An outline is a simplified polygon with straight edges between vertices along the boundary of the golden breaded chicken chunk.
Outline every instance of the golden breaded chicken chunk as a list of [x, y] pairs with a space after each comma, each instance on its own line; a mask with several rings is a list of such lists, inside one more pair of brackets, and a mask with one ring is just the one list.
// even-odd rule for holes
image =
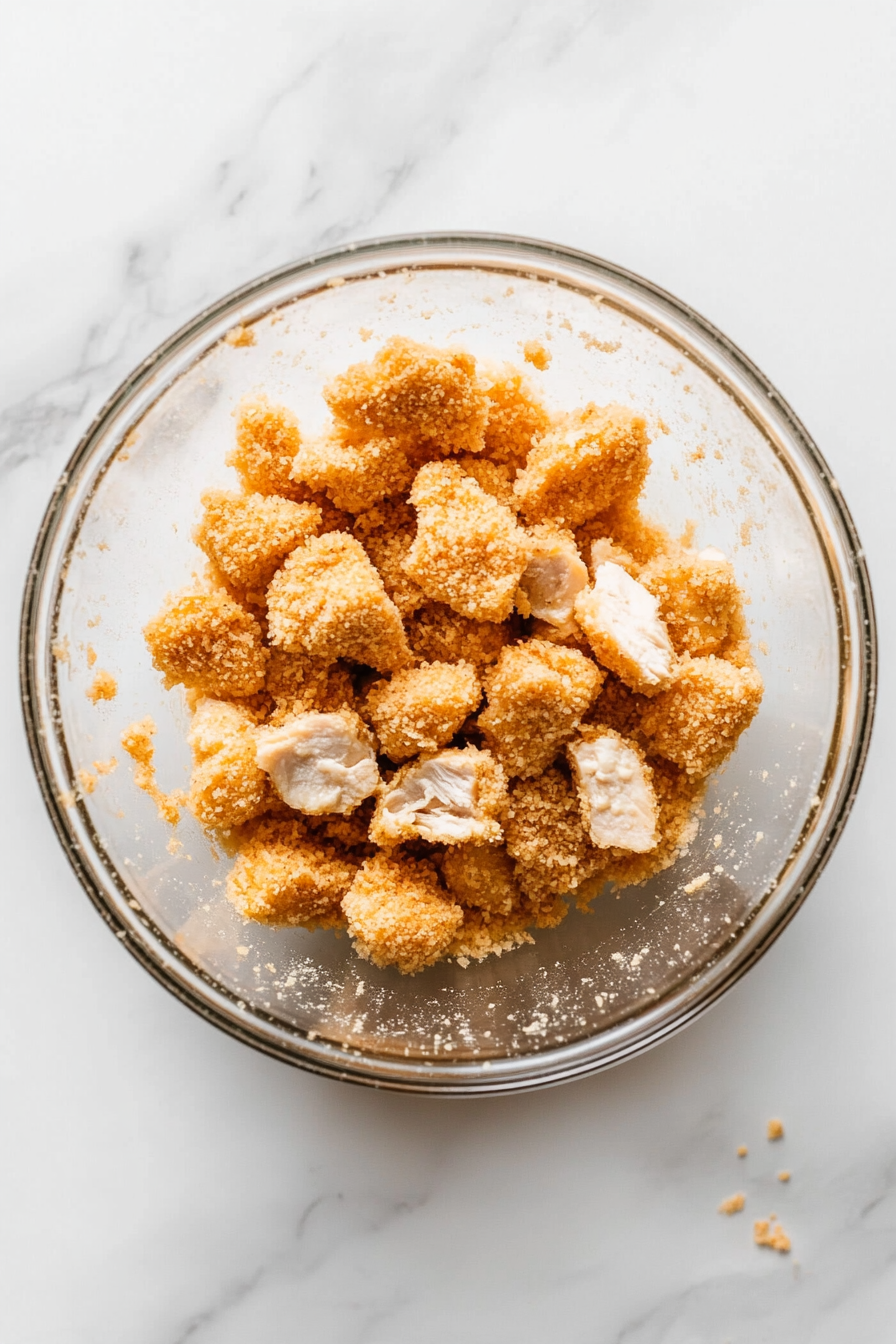
[[578, 651], [540, 640], [529, 640], [503, 650], [495, 666], [483, 677], [488, 706], [479, 716], [478, 724], [508, 776], [532, 777], [541, 773], [553, 760], [561, 748], [576, 732], [583, 716], [598, 692], [604, 675], [593, 662]]
[[352, 708], [354, 694], [350, 672], [340, 663], [279, 649], [270, 649], [264, 691], [275, 700], [276, 709], [268, 716], [268, 723], [306, 711], [334, 712], [344, 707]]
[[523, 892], [533, 900], [545, 899], [574, 890], [598, 873], [607, 860], [591, 841], [583, 821], [576, 788], [558, 768], [551, 767], [537, 778], [517, 781], [511, 787], [505, 822], [505, 842], [507, 851], [515, 861], [515, 876]]
[[384, 672], [397, 669], [410, 661], [410, 652], [398, 610], [387, 595], [381, 579], [360, 543], [346, 533], [327, 533], [292, 552], [267, 589], [269, 632], [273, 646], [331, 660], [347, 658]]
[[260, 625], [245, 609], [222, 592], [188, 593], [170, 598], [159, 613], [144, 628], [144, 635], [154, 666], [164, 675], [167, 688], [181, 683], [188, 689], [215, 697], [248, 696], [260, 691], [264, 684], [266, 655]]
[[510, 624], [476, 620], [458, 614], [445, 604], [428, 602], [406, 621], [409, 642], [414, 655], [421, 660], [438, 661], [465, 661], [480, 669], [495, 661], [512, 636]]
[[386, 497], [407, 491], [413, 480], [416, 468], [408, 461], [406, 440], [378, 435], [367, 438], [334, 429], [320, 437], [303, 442], [295, 457], [292, 470], [293, 478], [315, 492], [325, 492], [338, 508], [354, 514], [366, 511]]
[[371, 842], [388, 847], [416, 838], [451, 845], [472, 841], [490, 843], [499, 841], [502, 835], [501, 816], [506, 800], [506, 782], [502, 769], [489, 752], [469, 745], [463, 749], [448, 749], [423, 755], [401, 768], [382, 790], [370, 829]]
[[476, 375], [474, 356], [462, 351], [443, 350], [395, 336], [382, 347], [371, 362], [353, 365], [324, 389], [325, 398], [335, 418], [350, 431], [363, 435], [381, 434], [391, 437], [411, 436], [419, 447], [437, 454], [481, 452], [489, 403]]
[[417, 510], [418, 530], [405, 562], [407, 571], [430, 598], [445, 603], [461, 615], [480, 620], [502, 621], [511, 614], [517, 585], [528, 561], [527, 538], [510, 511], [489, 495], [455, 463], [432, 463], [423, 466], [416, 478], [409, 497]]
[[517, 605], [522, 615], [550, 623], [563, 637], [580, 633], [574, 614], [575, 599], [588, 585], [588, 570], [580, 555], [573, 536], [568, 530], [549, 524], [536, 524], [529, 533], [529, 557], [520, 581]]
[[485, 454], [479, 457], [466, 455], [456, 460], [465, 475], [473, 479], [485, 493], [491, 496], [515, 515], [519, 513], [519, 502], [514, 492], [514, 472], [509, 466], [492, 462]]
[[684, 769], [690, 776], [703, 777], [717, 767], [730, 753], [758, 710], [763, 690], [762, 678], [754, 667], [739, 668], [717, 657], [685, 659], [673, 685], [650, 702], [641, 720], [641, 732], [649, 750], [667, 758]]
[[264, 589], [286, 556], [298, 545], [317, 532], [321, 522], [321, 510], [312, 504], [299, 503], [280, 497], [255, 493], [246, 495], [214, 490], [202, 494], [203, 514], [192, 538], [232, 585], [247, 590]]
[[379, 573], [387, 593], [403, 617], [409, 616], [426, 602], [426, 594], [405, 570], [405, 561], [413, 541], [416, 525], [415, 511], [403, 498], [387, 499], [360, 514], [354, 521], [353, 533], [362, 544]]
[[271, 404], [264, 395], [244, 399], [237, 408], [236, 447], [225, 457], [226, 464], [236, 469], [247, 492], [279, 496], [300, 501], [305, 499], [308, 493], [305, 487], [293, 481], [291, 477], [292, 464], [302, 442], [296, 417], [285, 407]]
[[550, 426], [550, 418], [537, 394], [520, 371], [508, 365], [489, 378], [487, 389], [488, 405], [488, 418], [485, 431], [485, 453], [492, 462], [506, 464], [513, 470], [523, 466], [535, 438], [545, 434]]
[[376, 683], [367, 694], [365, 712], [377, 735], [383, 752], [393, 761], [400, 762], [423, 751], [432, 751], [450, 741], [468, 716], [477, 708], [481, 698], [481, 687], [475, 669], [467, 663], [433, 662], [397, 672], [390, 680]]
[[297, 821], [262, 820], [252, 825], [238, 852], [236, 861], [227, 879], [226, 892], [228, 898], [242, 916], [265, 924], [322, 928], [339, 927], [345, 923], [340, 904], [357, 873], [358, 865], [337, 845], [310, 840], [304, 827]]
[[448, 949], [463, 920], [462, 909], [440, 888], [435, 868], [426, 860], [416, 860], [397, 853], [389, 856], [379, 853], [364, 862], [341, 904], [355, 949], [361, 957], [380, 967], [396, 966], [403, 974], [414, 974], [438, 960]]
[[519, 900], [520, 892], [515, 879], [513, 863], [503, 846], [468, 843], [451, 848], [445, 856], [442, 871], [447, 887], [456, 899], [466, 905], [502, 914], [509, 914]]
[[188, 738], [194, 761], [187, 804], [201, 825], [209, 829], [229, 829], [242, 825], [263, 813], [271, 802], [268, 779], [255, 762], [255, 719], [249, 710], [230, 702], [203, 697], [197, 704]]
[[732, 566], [723, 554], [712, 547], [699, 552], [685, 551], [658, 557], [645, 566], [640, 573], [640, 582], [659, 600], [659, 613], [666, 626], [676, 651], [698, 657], [721, 653], [741, 611], [740, 594]]
[[648, 439], [645, 419], [627, 408], [616, 405], [601, 407], [590, 404], [583, 409], [562, 417], [536, 442], [514, 487], [524, 514], [532, 522], [555, 520], [573, 529], [606, 510], [616, 501], [635, 498], [649, 470]]

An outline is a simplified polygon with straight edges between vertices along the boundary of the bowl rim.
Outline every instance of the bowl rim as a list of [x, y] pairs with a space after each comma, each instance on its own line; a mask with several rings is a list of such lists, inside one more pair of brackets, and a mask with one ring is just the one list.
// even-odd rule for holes
[[[114, 934], [156, 980], [198, 1014], [238, 1040], [284, 1062], [340, 1080], [399, 1091], [458, 1096], [507, 1094], [551, 1086], [617, 1065], [677, 1033], [717, 1002], [764, 954], [796, 914], [829, 860], [855, 800], [869, 748], [876, 703], [878, 650], [874, 605], [866, 560], [852, 517], [825, 459], [795, 412], [759, 368], [707, 319], [663, 288], [615, 263], [577, 249], [511, 234], [448, 231], [391, 235], [342, 244], [266, 272], [200, 310], [155, 349], [119, 385], [88, 426], [55, 485], [36, 538], [23, 594], [19, 652], [21, 701], [29, 749], [44, 803], [64, 852], [91, 902]], [[609, 1028], [558, 1047], [487, 1061], [416, 1060], [367, 1052], [315, 1038], [253, 1008], [188, 961], [163, 932], [110, 897], [110, 887], [126, 890], [111, 867], [106, 889], [98, 879], [53, 784], [46, 734], [54, 728], [54, 715], [41, 686], [38, 667], [39, 613], [46, 607], [50, 557], [70, 492], [114, 421], [174, 356], [203, 334], [217, 332], [193, 358], [198, 360], [235, 320], [256, 320], [278, 305], [263, 299], [283, 283], [319, 274], [320, 282], [301, 291], [305, 296], [337, 277], [355, 278], [402, 266], [473, 268], [470, 252], [481, 252], [480, 268], [534, 276], [532, 267], [565, 266], [624, 293], [629, 304], [641, 300], [652, 314], [665, 312], [724, 363], [759, 407], [768, 407], [795, 442], [840, 535], [848, 587], [832, 588], [837, 605], [842, 657], [837, 721], [842, 728], [846, 671], [852, 672], [852, 732], [837, 754], [835, 727], [828, 760], [838, 759], [839, 775], [823, 828], [807, 850], [808, 820], [781, 870], [802, 860], [789, 882], [776, 881], [729, 943], [694, 976], [654, 1004]], [[785, 463], [803, 498], [816, 532], [821, 529], [790, 458]], [[844, 596], [855, 604], [848, 630], [844, 630]], [[162, 396], [177, 375], [156, 385], [155, 396]], [[753, 419], [759, 415], [735, 397]], [[822, 546], [830, 569], [830, 548]]]

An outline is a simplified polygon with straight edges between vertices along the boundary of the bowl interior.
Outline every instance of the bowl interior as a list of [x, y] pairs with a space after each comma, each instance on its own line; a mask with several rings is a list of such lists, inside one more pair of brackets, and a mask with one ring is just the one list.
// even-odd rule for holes
[[[45, 724], [44, 767], [83, 877], [126, 937], [159, 963], [193, 1001], [284, 1056], [385, 1081], [431, 1073], [444, 1081], [509, 1069], [515, 1078], [545, 1076], [570, 1050], [608, 1060], [647, 1027], [682, 1016], [757, 941], [756, 916], [787, 887], [792, 900], [807, 871], [805, 858], [842, 804], [844, 735], [854, 734], [859, 692], [849, 682], [846, 549], [836, 508], [776, 401], [748, 382], [725, 352], [659, 299], [604, 270], [496, 250], [444, 256], [410, 249], [374, 261], [357, 252], [292, 274], [217, 309], [183, 335], [123, 392], [94, 433], [59, 503], [46, 547], [34, 641], [35, 692]], [[291, 406], [308, 430], [323, 424], [323, 382], [352, 362], [368, 358], [393, 333], [437, 344], [461, 344], [483, 359], [523, 363], [522, 343], [541, 339], [553, 357], [546, 371], [527, 370], [553, 409], [620, 400], [646, 413], [654, 441], [645, 508], [675, 533], [693, 525], [696, 544], [717, 546], [731, 558], [746, 594], [753, 646], [767, 688], [760, 713], [728, 764], [711, 783], [699, 829], [685, 858], [644, 886], [609, 895], [513, 953], [464, 967], [445, 963], [411, 979], [358, 960], [345, 937], [247, 924], [223, 897], [227, 864], [187, 812], [174, 832], [136, 788], [118, 737], [127, 723], [150, 714], [155, 721], [158, 777], [163, 789], [186, 786], [190, 766], [183, 695], [163, 690], [140, 633], [167, 593], [185, 584], [202, 559], [190, 538], [202, 489], [236, 483], [223, 460], [234, 436], [233, 406], [256, 389]], [[85, 694], [99, 668], [114, 674], [116, 699], [95, 704]], [[114, 756], [119, 765], [85, 794], [76, 774]], [[232, 344], [220, 338], [240, 317], [251, 322], [253, 344]]]

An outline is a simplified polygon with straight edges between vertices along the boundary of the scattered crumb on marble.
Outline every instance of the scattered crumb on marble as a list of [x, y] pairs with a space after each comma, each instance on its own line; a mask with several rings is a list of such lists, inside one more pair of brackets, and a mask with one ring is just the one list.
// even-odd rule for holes
[[718, 1208], [718, 1212], [730, 1216], [743, 1210], [745, 1203], [745, 1195], [739, 1192], [722, 1201]]
[[757, 1246], [769, 1248], [782, 1254], [788, 1254], [791, 1249], [791, 1241], [781, 1226], [774, 1221], [776, 1215], [772, 1215], [768, 1220], [755, 1220], [754, 1225], [754, 1242]]
[[782, 1121], [777, 1118], [771, 1118], [767, 1124], [767, 1137], [769, 1141], [781, 1140], [784, 1136], [784, 1129]]

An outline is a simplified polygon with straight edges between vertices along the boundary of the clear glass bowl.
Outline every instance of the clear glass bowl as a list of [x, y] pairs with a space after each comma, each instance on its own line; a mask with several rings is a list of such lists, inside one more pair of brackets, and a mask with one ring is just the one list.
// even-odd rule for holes
[[[732, 344], [682, 302], [608, 262], [552, 245], [512, 237], [432, 235], [350, 245], [277, 271], [222, 299], [174, 335], [118, 389], [77, 448], [55, 491], [38, 538], [25, 597], [21, 645], [24, 709], [35, 767], [57, 833], [86, 891], [122, 943], [174, 994], [230, 1034], [286, 1061], [342, 1079], [413, 1091], [477, 1094], [535, 1088], [605, 1068], [657, 1043], [708, 1007], [762, 954], [796, 911], [830, 855], [856, 792], [871, 730], [876, 664], [872, 600], [861, 548], [838, 487], [798, 419], [767, 380]], [[173, 839], [149, 799], [135, 788], [119, 734], [134, 718], [155, 717], [159, 784], [168, 790], [188, 780], [187, 716], [181, 695], [163, 691], [140, 632], [167, 592], [184, 584], [201, 559], [189, 539], [201, 489], [233, 482], [223, 459], [233, 437], [232, 406], [256, 387], [286, 401], [310, 429], [323, 418], [322, 383], [396, 333], [438, 344], [461, 343], [478, 355], [521, 362], [523, 341], [540, 338], [554, 354], [548, 370], [531, 374], [557, 408], [619, 400], [646, 412], [655, 431], [646, 506], [673, 531], [693, 522], [697, 544], [717, 546], [731, 557], [747, 594], [753, 643], [767, 689], [761, 711], [728, 764], [711, 783], [698, 836], [676, 866], [640, 888], [607, 895], [518, 951], [465, 968], [445, 963], [411, 979], [358, 960], [345, 937], [246, 924], [222, 895], [227, 863], [187, 814]], [[117, 677], [117, 697], [94, 705], [85, 692], [100, 667]], [[76, 773], [114, 755], [121, 763], [84, 794]], [[252, 325], [253, 345], [222, 340], [237, 324]]]

